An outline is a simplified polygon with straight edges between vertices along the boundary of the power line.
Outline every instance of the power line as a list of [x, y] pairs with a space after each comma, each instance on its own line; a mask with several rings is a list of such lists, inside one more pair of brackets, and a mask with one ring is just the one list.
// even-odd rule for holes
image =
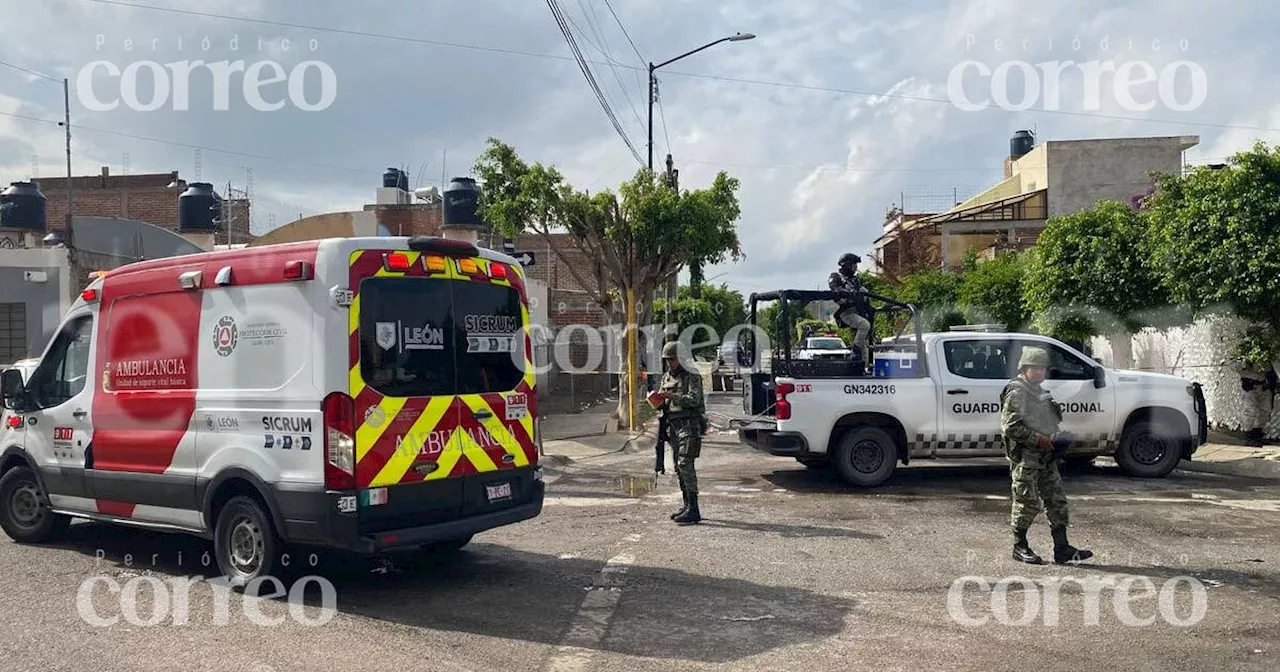
[[591, 17], [586, 16], [587, 9], [582, 0], [579, 0], [579, 6], [584, 10], [584, 16], [599, 42], [593, 42], [586, 36], [586, 32], [570, 16], [566, 15], [566, 19], [582, 33], [585, 40], [599, 51], [610, 64], [610, 70], [619, 86], [622, 93], [632, 111], [637, 122], [643, 129], [644, 123], [619, 74], [616, 66], [623, 64], [616, 60], [609, 51], [603, 33], [598, 27], [598, 21], [593, 22]]
[[575, 56], [580, 68], [611, 123], [628, 148], [639, 163], [643, 164], [641, 157], [622, 127], [600, 88], [590, 69], [587, 65], [575, 40], [568, 24], [565, 20], [556, 0], [546, 0], [548, 6], [556, 20], [557, 24]]
[[60, 84], [62, 83], [62, 79], [55, 78], [15, 64], [4, 61], [0, 61], [0, 65], [2, 65], [37, 77], [43, 79]]
[[643, 65], [646, 62], [645, 59], [636, 46], [611, 4], [609, 0], [604, 0], [605, 5], [613, 16], [619, 27], [628, 41]]
[[[393, 41], [564, 61], [579, 59], [563, 56], [504, 48], [465, 44], [338, 28], [318, 26], [149, 5], [118, 0], [81, 0], [90, 2], [194, 16], [235, 21]], [[717, 81], [846, 95], [907, 100], [954, 105], [950, 99], [875, 92], [841, 88], [806, 85], [788, 82], [740, 78], [665, 70], [666, 74]], [[1279, 132], [1280, 128], [1261, 127], [1205, 122], [1181, 121], [1098, 113], [1032, 108], [1022, 112], [1153, 123], [1234, 130], [1247, 130], [1269, 132]], [[637, 67], [614, 63], [618, 67], [644, 72], [648, 67]], [[611, 63], [582, 59], [583, 63], [606, 66]]]
[[[81, 125], [76, 125], [75, 131], [88, 131], [138, 140], [230, 155], [298, 165], [308, 167], [323, 168], [366, 175], [369, 171], [349, 167], [318, 163], [308, 162], [272, 156], [193, 144], [133, 134]], [[27, 115], [0, 111], [0, 115], [58, 126], [63, 122]]]

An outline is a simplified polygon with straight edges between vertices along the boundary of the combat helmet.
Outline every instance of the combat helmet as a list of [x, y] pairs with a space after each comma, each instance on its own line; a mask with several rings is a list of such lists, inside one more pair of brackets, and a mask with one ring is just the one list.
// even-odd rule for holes
[[679, 341], [671, 341], [664, 344], [662, 351], [662, 359], [679, 358], [683, 354], [681, 350]]
[[859, 255], [852, 253], [845, 253], [840, 256], [838, 265], [842, 267], [849, 265], [855, 265], [861, 262], [861, 258]]
[[1032, 347], [1023, 348], [1018, 366], [1019, 370], [1032, 366], [1041, 367], [1049, 367], [1049, 358], [1047, 353], [1044, 349]]

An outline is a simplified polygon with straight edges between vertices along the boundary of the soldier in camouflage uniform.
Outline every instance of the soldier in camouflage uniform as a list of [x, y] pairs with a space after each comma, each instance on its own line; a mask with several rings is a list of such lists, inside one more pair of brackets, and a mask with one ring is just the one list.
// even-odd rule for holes
[[682, 355], [679, 341], [665, 344], [662, 355], [667, 364], [667, 370], [661, 382], [659, 390], [663, 399], [662, 412], [667, 424], [668, 439], [672, 444], [676, 459], [676, 471], [684, 499], [684, 507], [670, 517], [680, 525], [695, 524], [701, 521], [698, 499], [698, 485], [694, 461], [699, 457], [702, 437], [707, 427], [703, 383], [700, 374], [695, 371], [684, 368], [682, 361], [691, 361]]
[[1047, 352], [1038, 348], [1024, 348], [1019, 364], [1019, 376], [1009, 383], [1001, 394], [1002, 408], [1001, 427], [1006, 456], [1011, 465], [1012, 487], [1011, 524], [1015, 541], [1012, 555], [1015, 560], [1032, 564], [1042, 564], [1043, 560], [1030, 548], [1026, 534], [1036, 517], [1043, 509], [1050, 523], [1054, 544], [1054, 561], [1059, 564], [1083, 561], [1093, 556], [1091, 551], [1073, 548], [1068, 542], [1066, 532], [1069, 521], [1068, 503], [1064, 493], [1056, 459], [1052, 456], [1062, 417], [1061, 409], [1042, 385], [1049, 362]]
[[871, 365], [868, 347], [871, 325], [866, 315], [871, 310], [864, 295], [866, 289], [857, 273], [857, 266], [861, 259], [857, 254], [845, 253], [838, 260], [839, 271], [829, 274], [829, 288], [833, 291], [849, 293], [849, 297], [837, 300], [839, 308], [833, 317], [837, 323], [853, 330], [853, 344], [861, 356], [864, 367]]

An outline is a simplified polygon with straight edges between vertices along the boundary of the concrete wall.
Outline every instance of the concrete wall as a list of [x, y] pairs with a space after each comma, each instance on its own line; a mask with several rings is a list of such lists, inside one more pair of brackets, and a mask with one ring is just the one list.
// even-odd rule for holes
[[[1280, 413], [1271, 408], [1270, 394], [1245, 393], [1240, 383], [1241, 367], [1230, 359], [1248, 324], [1236, 318], [1201, 319], [1188, 327], [1171, 329], [1165, 332], [1147, 329], [1132, 337], [1132, 369], [1176, 375], [1201, 384], [1205, 395], [1211, 424], [1235, 431], [1247, 431], [1261, 424], [1268, 438], [1280, 438]], [[1106, 365], [1113, 366], [1115, 361], [1113, 344], [1108, 338], [1092, 338], [1093, 356]]]
[[[25, 315], [26, 333], [26, 357], [35, 357], [42, 353], [45, 347], [70, 305], [70, 294], [67, 283], [69, 275], [66, 251], [59, 249], [25, 249], [21, 250], [0, 250], [0, 303], [24, 303], [26, 307]], [[27, 272], [44, 273], [44, 282], [30, 281]]]
[[[1194, 138], [1174, 137], [1124, 138], [1057, 142], [1051, 141], [1040, 147], [1047, 152], [1048, 213], [1050, 217], [1072, 213], [1092, 207], [1100, 200], [1116, 200], [1127, 202], [1134, 196], [1147, 192], [1153, 182], [1149, 172], [1180, 173], [1183, 163], [1182, 152], [1196, 143]], [[1019, 160], [1018, 170], [1023, 169]]]

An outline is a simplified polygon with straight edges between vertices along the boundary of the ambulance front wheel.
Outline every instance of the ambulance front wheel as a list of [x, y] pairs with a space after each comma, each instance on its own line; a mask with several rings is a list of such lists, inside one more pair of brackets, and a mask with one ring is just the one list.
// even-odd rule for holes
[[0, 527], [15, 541], [21, 543], [42, 543], [60, 538], [67, 530], [71, 522], [69, 517], [50, 511], [48, 499], [34, 473], [28, 468], [23, 466], [10, 469], [0, 480]]
[[280, 543], [269, 516], [260, 502], [253, 498], [245, 496], [236, 496], [229, 500], [219, 512], [216, 525], [214, 543], [216, 559], [220, 570], [233, 587], [243, 587], [255, 579], [272, 576], [280, 557]]

